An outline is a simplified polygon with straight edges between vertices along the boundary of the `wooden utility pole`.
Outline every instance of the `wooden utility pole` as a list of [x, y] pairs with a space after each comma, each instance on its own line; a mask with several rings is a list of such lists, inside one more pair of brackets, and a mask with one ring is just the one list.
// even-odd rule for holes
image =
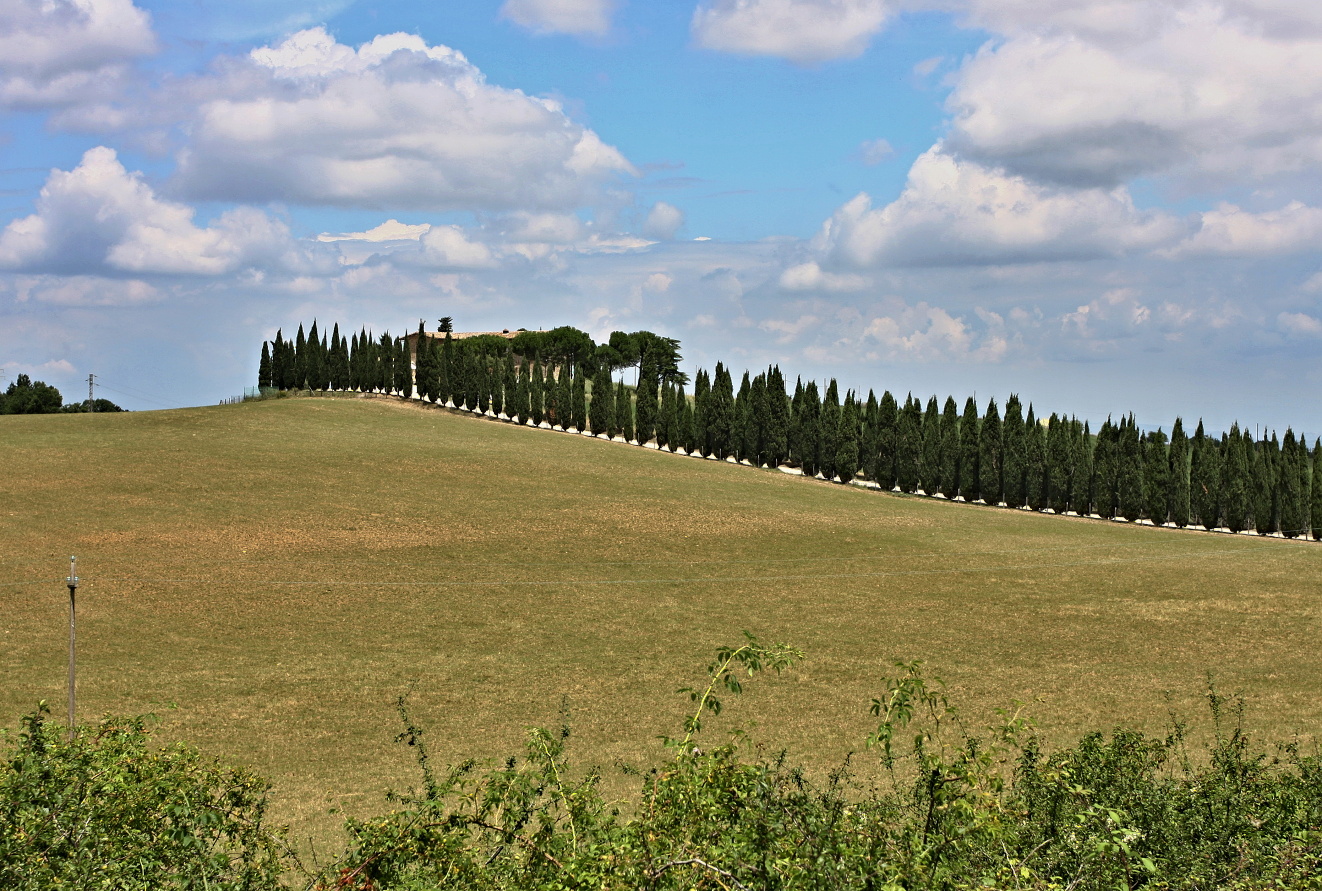
[[68, 737], [71, 742], [76, 736], [76, 725], [75, 721], [76, 709], [75, 701], [76, 681], [76, 623], [75, 619], [76, 591], [79, 579], [76, 574], [76, 557], [71, 555], [69, 576], [66, 581], [69, 592], [69, 651], [68, 674]]

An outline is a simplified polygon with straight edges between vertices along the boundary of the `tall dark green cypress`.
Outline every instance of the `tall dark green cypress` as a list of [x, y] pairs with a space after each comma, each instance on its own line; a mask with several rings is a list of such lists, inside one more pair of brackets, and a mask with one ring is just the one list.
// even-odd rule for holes
[[597, 435], [613, 432], [614, 422], [613, 391], [609, 368], [603, 363], [593, 376], [589, 420], [591, 432]]
[[1169, 493], [1170, 519], [1177, 527], [1183, 528], [1189, 525], [1190, 519], [1191, 501], [1190, 452], [1188, 439], [1184, 431], [1181, 419], [1177, 417], [1172, 428], [1169, 451], [1170, 485]]
[[977, 501], [980, 496], [979, 473], [979, 433], [981, 422], [974, 397], [967, 397], [959, 429], [959, 495], [969, 502]]
[[559, 376], [556, 383], [557, 397], [557, 404], [560, 412], [559, 423], [564, 430], [568, 430], [574, 426], [574, 382], [576, 370], [569, 360], [564, 360], [561, 365]]
[[749, 374], [745, 370], [739, 388], [734, 397], [732, 412], [730, 452], [739, 460], [749, 460], [750, 449], [749, 448], [750, 430], [753, 426], [752, 416], [751, 393], [752, 387]]
[[997, 405], [994, 398], [990, 399], [982, 420], [979, 439], [979, 485], [981, 497], [987, 504], [1003, 503], [1002, 475], [1003, 445], [1001, 422]]
[[1095, 513], [1094, 495], [1095, 491], [1094, 452], [1095, 442], [1090, 430], [1090, 424], [1085, 421], [1082, 430], [1078, 432], [1073, 442], [1074, 454], [1073, 458], [1074, 472], [1071, 480], [1070, 507], [1077, 515], [1088, 516]]
[[707, 418], [709, 451], [719, 459], [724, 459], [731, 453], [731, 435], [733, 416], [733, 385], [729, 371], [718, 361], [713, 377]]
[[636, 393], [635, 428], [636, 437], [640, 443], [645, 444], [654, 438], [658, 411], [658, 369], [650, 350], [646, 350], [640, 368]]
[[626, 441], [633, 440], [633, 412], [630, 393], [622, 379], [616, 384], [614, 403], [613, 402], [615, 430], [612, 436], [622, 436]]
[[518, 378], [514, 360], [512, 347], [507, 347], [505, 357], [502, 365], [501, 378], [503, 397], [502, 410], [507, 418], [511, 418], [519, 413], [519, 403], [517, 391]]
[[1282, 443], [1277, 476], [1277, 485], [1280, 525], [1280, 531], [1288, 538], [1298, 537], [1306, 528], [1306, 521], [1304, 515], [1304, 495], [1303, 491], [1307, 478], [1305, 473], [1301, 480], [1301, 473], [1306, 466], [1296, 453], [1296, 442], [1292, 429], [1288, 428]]
[[586, 392], [586, 375], [582, 367], [577, 367], [574, 374], [571, 389], [571, 422], [574, 428], [581, 432], [586, 431], [588, 427]]
[[1032, 406], [1030, 403], [1025, 424], [1025, 501], [1031, 509], [1041, 511], [1047, 506], [1047, 487], [1046, 483], [1047, 457], [1045, 430], [1036, 417]]
[[840, 420], [838, 426], [839, 432], [836, 438], [836, 454], [833, 464], [835, 473], [843, 482], [848, 483], [855, 479], [859, 466], [859, 444], [858, 431], [860, 424], [859, 408], [852, 392], [847, 395], [840, 414]]
[[920, 485], [919, 477], [921, 460], [922, 404], [909, 393], [898, 417], [896, 450], [897, 454], [897, 472], [898, 484], [903, 492], [914, 493]]
[[440, 392], [439, 401], [443, 404], [458, 405], [461, 400], [456, 396], [460, 392], [457, 386], [458, 372], [456, 368], [455, 350], [451, 331], [446, 330], [441, 352], [439, 373], [440, 381]]
[[769, 419], [766, 384], [766, 373], [755, 376], [750, 384], [742, 450], [743, 456], [755, 466], [760, 466], [765, 462], [768, 423]]
[[1144, 486], [1145, 514], [1154, 525], [1164, 525], [1169, 517], [1170, 479], [1170, 458], [1165, 434], [1159, 429], [1146, 435], [1144, 443]]
[[1238, 426], [1235, 422], [1222, 447], [1221, 487], [1222, 521], [1230, 532], [1239, 532], [1247, 528], [1249, 505], [1249, 478], [1250, 474], [1248, 448]]
[[694, 382], [693, 419], [693, 446], [688, 450], [704, 457], [709, 451], [707, 440], [707, 416], [710, 399], [711, 380], [707, 372], [700, 368], [695, 376]]
[[530, 366], [527, 360], [519, 362], [517, 373], [515, 405], [514, 414], [520, 423], [526, 425], [531, 420], [531, 381]]
[[934, 495], [941, 490], [941, 466], [942, 462], [941, 447], [941, 422], [937, 400], [934, 394], [928, 400], [922, 422], [920, 472], [920, 487], [929, 495]]
[[1217, 441], [1205, 433], [1201, 418], [1191, 443], [1190, 470], [1190, 508], [1192, 521], [1210, 530], [1219, 527], [1220, 507], [1221, 457]]
[[668, 409], [662, 413], [662, 419], [666, 432], [666, 443], [671, 452], [678, 451], [682, 444], [682, 400], [684, 399], [682, 386], [677, 383], [673, 385], [665, 385], [670, 394]]
[[764, 462], [773, 467], [783, 464], [788, 458], [788, 436], [790, 421], [790, 400], [783, 376], [778, 366], [773, 366], [768, 373], [767, 388], [767, 417]]
[[1267, 535], [1277, 530], [1275, 495], [1277, 470], [1275, 437], [1269, 441], [1264, 433], [1263, 438], [1255, 447], [1251, 447], [1251, 505], [1255, 530], [1261, 535]]
[[1022, 507], [1026, 501], [1025, 484], [1027, 465], [1027, 448], [1025, 440], [1025, 430], [1022, 413], [1022, 404], [1017, 395], [1012, 394], [1006, 402], [1003, 424], [1003, 433], [1004, 453], [1002, 471], [1004, 501], [1009, 507]]
[[1144, 512], [1144, 467], [1142, 446], [1136, 420], [1132, 413], [1121, 423], [1117, 465], [1117, 483], [1120, 514], [1131, 522], [1140, 518]]
[[1311, 520], [1312, 536], [1314, 540], [1322, 540], [1322, 438], [1316, 438], [1312, 453], [1310, 481], [1311, 499]]
[[294, 371], [293, 389], [303, 389], [307, 383], [306, 366], [308, 355], [307, 340], [302, 323], [300, 323], [295, 340], [294, 359], [293, 365]]
[[679, 433], [679, 439], [681, 446], [689, 454], [693, 454], [696, 444], [695, 412], [693, 401], [687, 398], [681, 385], [679, 389], [678, 399], [679, 415], [678, 421]]
[[272, 386], [272, 366], [271, 361], [270, 346], [267, 341], [263, 341], [258, 374], [258, 388], [267, 388]]
[[829, 480], [834, 479], [837, 474], [835, 462], [839, 441], [841, 410], [837, 383], [833, 377], [827, 386], [822, 402], [818, 418], [818, 446], [816, 464], [819, 471]]
[[942, 411], [940, 425], [940, 459], [941, 463], [939, 492], [949, 498], [953, 498], [959, 493], [959, 469], [960, 461], [958, 408], [952, 396], [947, 396]]
[[528, 385], [529, 393], [529, 416], [536, 427], [545, 422], [545, 376], [539, 360], [534, 358], [532, 362]]
[[1045, 499], [1050, 509], [1056, 513], [1065, 513], [1068, 509], [1073, 460], [1072, 437], [1072, 423], [1053, 412], [1049, 418], [1046, 434], [1046, 472], [1044, 476], [1046, 485]]
[[489, 357], [482, 350], [474, 350], [476, 390], [477, 408], [480, 413], [485, 414], [491, 410], [492, 378], [490, 371]]
[[804, 386], [801, 410], [795, 414], [797, 419], [801, 414], [799, 429], [802, 453], [801, 462], [802, 470], [805, 475], [815, 475], [819, 469], [816, 462], [819, 449], [820, 437], [819, 423], [820, 419], [820, 398], [816, 382], [811, 380]]

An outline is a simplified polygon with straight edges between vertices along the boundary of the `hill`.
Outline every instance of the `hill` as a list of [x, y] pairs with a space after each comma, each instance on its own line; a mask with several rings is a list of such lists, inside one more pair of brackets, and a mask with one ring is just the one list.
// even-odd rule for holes
[[80, 557], [80, 714], [160, 712], [166, 731], [251, 765], [276, 783], [277, 813], [301, 834], [326, 835], [340, 820], [325, 810], [373, 811], [382, 789], [415, 781], [409, 754], [395, 745], [394, 699], [412, 685], [414, 711], [444, 761], [516, 752], [526, 726], [554, 724], [566, 696], [580, 763], [654, 763], [656, 736], [677, 729], [685, 702], [673, 692], [696, 679], [713, 647], [748, 631], [805, 648], [809, 659], [780, 682], [757, 685], [713, 729], [758, 721], [757, 737], [826, 765], [859, 746], [870, 725], [866, 705], [894, 659], [923, 659], [974, 712], [1041, 696], [1031, 711], [1053, 739], [1115, 724], [1158, 728], [1172, 704], [1191, 715], [1204, 671], [1250, 696], [1252, 727], [1275, 738], [1317, 729], [1322, 678], [1314, 656], [1322, 552], [1306, 543], [1108, 524], [879, 493], [481, 420], [394, 399], [288, 398], [167, 413], [7, 417], [0, 429], [8, 468], [0, 484], [0, 592], [4, 605], [0, 700], [10, 726], [39, 699], [63, 701], [66, 624], [63, 579], [69, 553]]

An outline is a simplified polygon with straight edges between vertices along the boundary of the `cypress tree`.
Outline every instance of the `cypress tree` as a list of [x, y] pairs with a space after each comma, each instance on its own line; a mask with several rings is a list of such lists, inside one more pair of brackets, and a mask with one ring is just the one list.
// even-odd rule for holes
[[1288, 538], [1297, 537], [1305, 528], [1305, 521], [1303, 515], [1303, 487], [1301, 483], [1301, 471], [1305, 466], [1296, 453], [1296, 443], [1292, 429], [1288, 427], [1282, 445], [1277, 479], [1280, 531]]
[[258, 382], [258, 388], [266, 388], [271, 386], [272, 374], [270, 347], [268, 341], [263, 341], [261, 355], [259, 363]]
[[305, 346], [306, 356], [304, 363], [305, 384], [309, 390], [321, 390], [322, 364], [319, 347], [319, 335], [317, 321], [314, 319], [306, 339]]
[[1220, 467], [1214, 453], [1215, 441], [1206, 435], [1203, 423], [1200, 418], [1190, 445], [1190, 518], [1193, 523], [1199, 524], [1210, 530], [1217, 526], [1217, 515], [1216, 494], [1219, 488]]
[[762, 373], [753, 378], [749, 392], [747, 416], [744, 431], [744, 441], [742, 447], [743, 456], [755, 466], [761, 466], [765, 460], [769, 417], [766, 384], [766, 374]]
[[630, 395], [622, 379], [616, 384], [615, 397], [613, 401], [614, 415], [614, 429], [612, 436], [622, 436], [626, 441], [633, 440], [632, 406]]
[[679, 407], [678, 425], [680, 442], [687, 453], [692, 454], [696, 446], [695, 410], [693, 402], [685, 396], [682, 385], [679, 387], [677, 403]]
[[1232, 532], [1239, 532], [1246, 528], [1247, 516], [1249, 512], [1248, 492], [1249, 458], [1246, 445], [1237, 424], [1233, 422], [1231, 430], [1224, 442], [1222, 452], [1221, 500], [1224, 525]]
[[960, 453], [958, 408], [952, 396], [947, 396], [942, 411], [940, 426], [940, 450], [941, 460], [940, 477], [941, 481], [940, 492], [950, 498], [954, 498], [959, 493], [959, 475]]
[[603, 363], [598, 369], [593, 377], [589, 421], [592, 434], [613, 433], [614, 423], [613, 391], [609, 368]]
[[783, 376], [778, 366], [772, 366], [768, 372], [765, 392], [766, 416], [762, 462], [772, 467], [777, 467], [788, 459], [788, 436], [791, 417], [790, 410], [790, 401]]
[[730, 454], [733, 413], [733, 385], [728, 370], [718, 361], [712, 381], [707, 418], [709, 451], [719, 459], [724, 459]]
[[475, 390], [478, 412], [485, 415], [491, 408], [491, 395], [493, 390], [488, 356], [480, 350], [472, 350], [475, 362], [474, 368]]
[[750, 432], [753, 428], [751, 398], [752, 387], [749, 374], [745, 369], [738, 392], [734, 396], [732, 411], [732, 418], [730, 434], [730, 452], [739, 460], [749, 460], [749, 455], [756, 447], [750, 448]]
[[521, 361], [518, 365], [516, 373], [515, 408], [515, 415], [520, 423], [525, 425], [531, 420], [531, 391], [530, 366], [527, 361]]
[[1023, 506], [1026, 500], [1025, 484], [1027, 471], [1027, 448], [1021, 403], [1017, 395], [1012, 394], [1007, 401], [1002, 428], [1004, 454], [1003, 458], [1002, 473], [1004, 500], [1008, 506], [1017, 508]]
[[588, 430], [588, 424], [586, 394], [586, 375], [582, 367], [577, 367], [573, 375], [571, 399], [572, 403], [572, 426], [581, 432]]
[[1031, 403], [1025, 421], [1025, 501], [1032, 510], [1039, 511], [1047, 507], [1047, 454], [1045, 429], [1036, 417]]
[[1188, 439], [1184, 431], [1181, 419], [1177, 417], [1174, 423], [1171, 435], [1169, 452], [1170, 484], [1168, 501], [1170, 506], [1170, 519], [1179, 529], [1189, 525], [1191, 505], [1190, 451]]
[[833, 480], [837, 474], [835, 462], [840, 436], [841, 410], [836, 380], [831, 378], [823, 398], [818, 418], [818, 447], [816, 461], [817, 468], [827, 480]]
[[860, 424], [859, 409], [852, 392], [847, 395], [841, 412], [839, 426], [840, 431], [836, 439], [837, 449], [833, 464], [836, 473], [844, 483], [854, 480], [859, 467], [859, 440], [856, 432]]
[[560, 426], [566, 431], [574, 425], [574, 381], [577, 370], [569, 360], [564, 360], [560, 367], [560, 372], [556, 382], [557, 402]]
[[920, 487], [929, 495], [936, 495], [942, 488], [941, 471], [942, 458], [941, 449], [941, 419], [936, 398], [934, 394], [928, 400], [922, 422], [920, 476]]
[[442, 345], [439, 371], [440, 385], [439, 401], [445, 404], [453, 403], [457, 405], [459, 401], [455, 395], [460, 391], [457, 387], [457, 372], [455, 364], [454, 347], [451, 331], [446, 330], [444, 340]]
[[306, 346], [307, 340], [301, 322], [297, 332], [295, 343], [293, 369], [294, 367], [294, 389], [302, 389], [306, 382], [306, 366], [308, 353]]
[[1094, 513], [1093, 490], [1094, 483], [1093, 456], [1094, 443], [1089, 423], [1085, 421], [1082, 430], [1078, 433], [1073, 442], [1074, 454], [1073, 458], [1074, 472], [1071, 479], [1070, 500], [1071, 509], [1079, 515], [1086, 516]]
[[635, 425], [637, 440], [644, 445], [654, 437], [658, 413], [658, 370], [650, 349], [646, 349], [641, 363], [636, 394], [637, 401]]
[[802, 420], [799, 428], [802, 452], [801, 462], [803, 473], [810, 476], [815, 475], [819, 469], [816, 463], [819, 450], [820, 436], [819, 422], [821, 409], [819, 392], [815, 381], [810, 381], [804, 386], [801, 410]]
[[710, 451], [707, 439], [707, 414], [710, 401], [711, 382], [708, 373], [700, 368], [695, 377], [695, 387], [693, 409], [692, 441], [693, 445], [690, 451], [695, 451], [701, 456], [707, 455]]
[[539, 361], [535, 357], [532, 362], [528, 383], [529, 399], [529, 417], [536, 427], [545, 421], [544, 396], [544, 374]]
[[517, 373], [514, 361], [512, 346], [507, 347], [505, 357], [502, 365], [501, 380], [503, 396], [502, 409], [506, 416], [511, 418], [518, 413], [517, 380]]
[[1140, 518], [1144, 512], [1144, 497], [1145, 493], [1143, 453], [1140, 435], [1135, 418], [1132, 413], [1121, 423], [1117, 457], [1117, 483], [1120, 513], [1131, 522]]
[[980, 419], [974, 397], [967, 397], [959, 428], [959, 493], [968, 502], [977, 501], [980, 495], [978, 463], [979, 455], [979, 437]]
[[1058, 514], [1068, 511], [1073, 452], [1071, 439], [1072, 427], [1071, 423], [1053, 412], [1049, 419], [1046, 434], [1046, 448], [1045, 499], [1049, 507]]
[[1149, 520], [1156, 525], [1163, 525], [1167, 521], [1170, 511], [1169, 504], [1171, 484], [1170, 461], [1165, 434], [1159, 429], [1146, 435], [1144, 446], [1144, 484], [1145, 512]]
[[802, 466], [803, 460], [803, 422], [804, 418], [803, 409], [804, 389], [801, 378], [796, 377], [796, 385], [791, 404], [791, 418], [788, 437], [790, 460]]
[[896, 443], [898, 484], [902, 491], [912, 493], [916, 491], [920, 483], [922, 407], [921, 402], [909, 394], [906, 398], [906, 402], [899, 414]]
[[1002, 477], [1001, 470], [1003, 454], [1002, 427], [995, 398], [989, 400], [987, 409], [982, 420], [979, 439], [979, 486], [982, 499], [989, 504], [997, 504], [1003, 501]]
[[1322, 438], [1316, 438], [1313, 449], [1310, 479], [1312, 536], [1314, 540], [1322, 540]]
[[665, 417], [667, 441], [668, 446], [672, 452], [681, 447], [682, 443], [682, 409], [684, 398], [682, 386], [677, 383], [668, 388], [671, 392], [670, 403], [670, 408]]
[[1255, 530], [1261, 535], [1266, 535], [1276, 531], [1275, 496], [1277, 470], [1276, 454], [1277, 450], [1275, 442], [1267, 440], [1264, 432], [1263, 438], [1255, 447], [1251, 446], [1251, 509], [1253, 513]]

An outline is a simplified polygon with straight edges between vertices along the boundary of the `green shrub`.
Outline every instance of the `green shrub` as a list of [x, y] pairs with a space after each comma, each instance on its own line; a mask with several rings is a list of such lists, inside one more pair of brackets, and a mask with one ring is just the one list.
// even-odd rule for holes
[[0, 767], [0, 888], [17, 891], [59, 889], [204, 889], [233, 891], [272, 888], [282, 870], [282, 837], [264, 824], [267, 784], [244, 770], [220, 766], [185, 746], [152, 747], [144, 719], [108, 719], [69, 740], [66, 729], [47, 722], [45, 705], [24, 718], [14, 740], [6, 732], [0, 739], [11, 744]]

